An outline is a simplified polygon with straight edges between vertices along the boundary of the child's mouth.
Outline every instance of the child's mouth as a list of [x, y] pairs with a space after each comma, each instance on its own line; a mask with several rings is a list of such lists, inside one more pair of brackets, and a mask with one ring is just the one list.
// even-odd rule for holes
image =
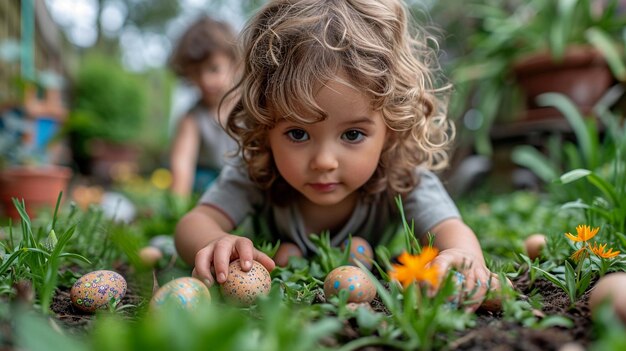
[[339, 185], [339, 183], [309, 183], [309, 186], [315, 190], [315, 191], [322, 192], [331, 192], [335, 190]]

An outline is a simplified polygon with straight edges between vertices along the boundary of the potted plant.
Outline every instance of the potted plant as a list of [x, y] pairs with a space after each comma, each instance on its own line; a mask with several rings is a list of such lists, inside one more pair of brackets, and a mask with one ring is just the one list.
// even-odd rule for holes
[[[450, 66], [451, 77], [457, 88], [451, 112], [460, 117], [469, 129], [474, 129], [475, 147], [478, 153], [491, 154], [491, 128], [495, 121], [504, 122], [560, 117], [558, 110], [537, 105], [534, 99], [540, 94], [552, 91], [564, 94], [574, 101], [582, 111], [589, 112], [598, 100], [614, 82], [626, 80], [626, 68], [624, 64], [622, 31], [626, 23], [619, 0], [598, 1], [580, 0], [493, 0], [467, 3], [466, 13], [473, 15], [475, 29], [468, 38], [469, 43], [467, 47]], [[553, 75], [545, 79], [544, 74]], [[516, 127], [517, 132], [524, 131]]]
[[101, 181], [110, 181], [111, 171], [117, 163], [136, 163], [140, 152], [137, 141], [141, 131], [146, 112], [146, 88], [138, 77], [124, 70], [120, 64], [113, 62], [109, 59], [97, 56], [87, 56], [77, 73], [73, 88], [73, 106], [66, 129], [69, 135], [74, 157], [81, 172], [99, 177]]
[[[72, 170], [67, 167], [58, 166], [57, 162], [65, 150], [55, 137], [60, 130], [67, 113], [60, 99], [59, 86], [40, 84], [46, 80], [40, 80], [36, 86], [31, 82], [27, 82], [23, 85], [26, 89], [22, 104], [6, 104], [0, 110], [0, 205], [5, 215], [16, 220], [20, 217], [12, 202], [13, 198], [24, 201], [29, 215], [33, 216], [35, 210], [45, 207], [54, 207], [56, 203], [60, 192], [65, 191], [72, 175]], [[46, 99], [40, 99], [36, 90], [41, 90]]]

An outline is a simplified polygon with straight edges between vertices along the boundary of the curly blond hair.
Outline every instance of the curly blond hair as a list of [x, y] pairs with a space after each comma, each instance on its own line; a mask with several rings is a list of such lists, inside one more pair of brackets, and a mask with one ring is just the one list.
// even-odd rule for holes
[[343, 72], [349, 78], [351, 86], [371, 97], [373, 109], [381, 111], [389, 136], [375, 172], [362, 190], [369, 195], [390, 189], [399, 194], [406, 194], [417, 185], [415, 168], [420, 165], [435, 170], [445, 167], [448, 162], [447, 149], [453, 139], [454, 127], [446, 117], [444, 99], [449, 86], [435, 87], [442, 84], [434, 75], [440, 71], [436, 55], [436, 43], [421, 30], [410, 28], [408, 12], [401, 0], [276, 0], [270, 2], [253, 17], [242, 32], [244, 60], [243, 78], [233, 90], [241, 93], [241, 99], [229, 118], [227, 129], [238, 141], [251, 179], [264, 188], [270, 189], [284, 183], [274, 163], [268, 141], [268, 133], [281, 117], [301, 123], [313, 123], [328, 117], [315, 102], [315, 88], [338, 77], [338, 72]]

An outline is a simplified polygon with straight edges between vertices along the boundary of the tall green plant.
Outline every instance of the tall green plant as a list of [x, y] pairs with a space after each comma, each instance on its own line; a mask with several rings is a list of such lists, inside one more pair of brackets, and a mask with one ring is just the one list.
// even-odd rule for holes
[[453, 5], [465, 7], [464, 16], [469, 15], [474, 21], [467, 34], [466, 47], [448, 67], [452, 80], [458, 87], [452, 103], [452, 114], [461, 118], [471, 109], [475, 125], [470, 127], [477, 152], [485, 154], [492, 154], [489, 131], [496, 120], [507, 121], [514, 119], [523, 106], [512, 74], [513, 68], [520, 58], [538, 52], [549, 52], [556, 63], [562, 60], [568, 47], [578, 45], [592, 46], [603, 55], [615, 78], [621, 81], [626, 80], [626, 66], [621, 48], [624, 42], [622, 30], [626, 24], [626, 18], [619, 13], [619, 0], [608, 1], [598, 12], [591, 0], [479, 0]]
[[604, 125], [606, 132], [602, 140], [594, 118], [584, 118], [569, 99], [562, 95], [554, 93], [540, 95], [539, 102], [544, 106], [553, 106], [561, 111], [569, 123], [576, 137], [576, 143], [571, 142], [565, 143], [563, 164], [557, 164], [531, 146], [517, 147], [511, 156], [515, 162], [532, 170], [541, 177], [544, 181], [559, 185], [558, 193], [567, 192], [565, 208], [580, 208], [588, 213], [588, 222], [597, 223], [596, 219], [600, 219], [612, 226], [617, 232], [622, 242], [626, 244], [624, 234], [626, 227], [626, 162], [624, 158], [626, 154], [626, 125], [608, 108], [606, 103], [600, 104], [595, 108], [600, 120]]
[[[22, 238], [18, 245], [13, 248], [12, 243], [4, 246], [11, 252], [0, 267], [0, 276], [10, 271], [14, 281], [25, 280], [32, 280], [42, 313], [46, 314], [50, 313], [50, 304], [58, 283], [59, 269], [62, 263], [69, 260], [77, 260], [89, 263], [88, 259], [81, 255], [63, 251], [75, 232], [75, 226], [70, 226], [57, 237], [55, 230], [55, 225], [62, 192], [58, 198], [49, 232], [45, 238], [40, 241], [33, 232], [33, 227], [30, 218], [26, 212], [24, 203], [13, 198], [14, 204], [21, 218], [21, 226]], [[11, 242], [13, 236], [11, 231]]]

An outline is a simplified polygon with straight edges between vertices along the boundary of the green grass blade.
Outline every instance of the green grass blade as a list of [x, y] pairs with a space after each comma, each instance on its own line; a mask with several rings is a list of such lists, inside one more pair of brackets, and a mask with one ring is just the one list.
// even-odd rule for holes
[[586, 177], [590, 174], [592, 173], [592, 171], [585, 169], [574, 169], [560, 176], [560, 182], [563, 184], [567, 184]]
[[570, 99], [563, 94], [555, 93], [545, 93], [537, 96], [537, 103], [541, 106], [545, 107], [549, 106], [557, 108], [565, 117], [572, 128], [580, 146], [583, 155], [586, 162], [586, 167], [593, 169], [597, 166], [596, 161], [595, 153], [598, 147], [597, 145], [594, 145], [592, 138], [584, 119], [580, 112]]
[[58, 195], [54, 211], [52, 220], [52, 224], [51, 229], [54, 229], [56, 224], [58, 211], [63, 193], [62, 190]]
[[599, 28], [591, 27], [585, 33], [587, 40], [598, 50], [602, 53], [614, 76], [620, 81], [624, 82], [626, 79], [626, 66], [624, 63], [624, 59], [620, 53], [616, 43], [613, 42], [613, 40], [609, 34]]

